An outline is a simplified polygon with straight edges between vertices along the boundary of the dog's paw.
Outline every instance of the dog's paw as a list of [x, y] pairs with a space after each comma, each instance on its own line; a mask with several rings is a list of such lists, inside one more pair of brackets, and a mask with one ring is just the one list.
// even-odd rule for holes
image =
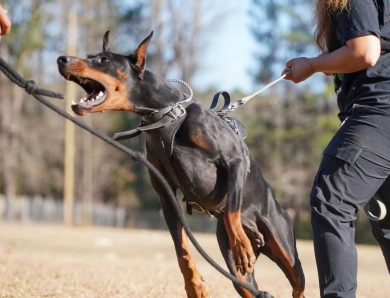
[[197, 281], [192, 280], [188, 282], [185, 282], [185, 288], [187, 295], [187, 297], [192, 298], [209, 298], [209, 296], [205, 286], [204, 283], [203, 276], [202, 278], [201, 276], [202, 280], [195, 280]]
[[253, 271], [256, 259], [256, 258], [249, 240], [243, 243], [238, 241], [236, 241], [234, 245], [231, 246], [232, 253], [234, 262], [235, 263], [236, 271], [242, 273], [240, 274], [245, 275], [246, 273], [250, 274]]

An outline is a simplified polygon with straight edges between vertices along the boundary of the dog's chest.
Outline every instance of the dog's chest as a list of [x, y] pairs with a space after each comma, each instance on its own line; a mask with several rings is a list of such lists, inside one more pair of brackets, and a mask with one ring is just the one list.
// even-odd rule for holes
[[164, 160], [171, 157], [173, 148], [173, 141], [176, 133], [186, 116], [183, 117], [175, 121], [164, 127], [146, 132], [145, 136], [149, 146], [152, 151], [154, 156], [160, 160]]

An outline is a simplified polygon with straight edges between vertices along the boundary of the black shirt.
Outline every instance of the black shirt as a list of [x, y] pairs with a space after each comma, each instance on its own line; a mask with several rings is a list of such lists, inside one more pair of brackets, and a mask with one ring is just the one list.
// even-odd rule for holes
[[382, 50], [381, 56], [375, 66], [369, 68], [358, 72], [345, 74], [334, 74], [335, 87], [340, 111], [339, 116], [342, 120], [350, 114], [354, 104], [370, 106], [381, 109], [385, 109], [390, 111], [390, 0], [349, 0], [350, 8], [340, 12], [335, 12], [333, 18], [334, 25], [329, 47], [329, 53], [345, 45], [348, 40], [361, 36], [374, 35], [380, 37]]

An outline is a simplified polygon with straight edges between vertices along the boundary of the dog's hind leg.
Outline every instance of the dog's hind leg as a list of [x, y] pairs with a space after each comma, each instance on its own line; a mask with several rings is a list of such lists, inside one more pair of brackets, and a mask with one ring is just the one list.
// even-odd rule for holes
[[305, 279], [303, 269], [298, 255], [292, 221], [288, 215], [274, 199], [273, 192], [269, 189], [268, 194], [269, 198], [268, 203], [268, 209], [267, 218], [258, 218], [258, 226], [259, 230], [263, 231], [266, 240], [266, 244], [260, 251], [274, 261], [285, 274], [289, 281], [293, 289], [292, 297], [297, 298], [304, 298]]
[[[218, 221], [217, 225], [216, 236], [217, 234], [217, 239], [221, 252], [226, 263], [229, 271], [241, 281], [247, 283], [253, 287], [253, 288], [258, 289], [258, 286], [254, 276], [254, 270], [249, 274], [242, 274], [240, 270], [236, 270], [236, 266], [233, 258], [228, 235], [224, 224], [220, 221]], [[241, 297], [247, 298], [251, 298], [256, 297], [252, 293], [245, 289], [233, 283], [234, 287]], [[257, 297], [262, 298], [274, 298], [270, 294], [266, 292], [260, 291]]]
[[273, 235], [267, 235], [268, 241], [267, 246], [270, 248], [264, 250], [264, 254], [268, 256], [272, 260], [276, 263], [285, 274], [289, 281], [293, 289], [292, 298], [304, 298], [304, 294], [305, 280], [301, 263], [296, 252], [295, 241], [292, 243], [294, 252], [292, 255], [281, 242]]
[[[154, 188], [159, 195], [164, 217], [173, 240], [178, 261], [178, 263], [184, 279], [186, 293], [188, 298], [208, 298], [209, 296], [201, 276], [190, 253], [186, 234], [182, 224], [172, 205], [172, 204], [163, 188], [151, 172], [150, 175], [151, 181]], [[156, 160], [152, 160], [148, 155], [149, 160], [163, 173], [165, 172]], [[176, 189], [173, 185], [168, 176], [164, 175], [170, 182], [172, 189]]]

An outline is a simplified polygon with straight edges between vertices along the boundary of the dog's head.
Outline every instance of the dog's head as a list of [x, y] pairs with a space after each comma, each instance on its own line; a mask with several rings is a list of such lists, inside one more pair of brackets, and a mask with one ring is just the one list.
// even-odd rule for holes
[[107, 110], [134, 111], [135, 106], [130, 97], [130, 91], [143, 77], [146, 64], [146, 56], [147, 48], [153, 34], [153, 32], [143, 40], [134, 53], [128, 56], [124, 56], [110, 52], [108, 36], [110, 31], [107, 31], [103, 38], [103, 51], [99, 53], [87, 56], [87, 59], [82, 59], [70, 56], [60, 56], [57, 60], [58, 68], [61, 75], [66, 79], [76, 83], [82, 87], [87, 94], [84, 98], [80, 99], [78, 103], [73, 102], [72, 107], [73, 111], [79, 115], [84, 115], [88, 113], [103, 112]]

